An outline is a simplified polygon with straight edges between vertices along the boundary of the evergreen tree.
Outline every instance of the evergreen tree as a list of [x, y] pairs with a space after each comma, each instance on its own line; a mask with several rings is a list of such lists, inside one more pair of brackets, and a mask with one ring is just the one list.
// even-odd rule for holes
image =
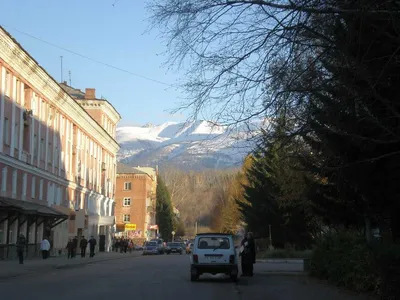
[[158, 175], [157, 182], [157, 187], [156, 194], [157, 192], [156, 212], [156, 220], [159, 227], [159, 232], [162, 238], [166, 240], [170, 239], [172, 234], [171, 234], [174, 229], [174, 217], [173, 208], [169, 192], [163, 180]]
[[308, 210], [309, 206], [309, 202], [304, 200], [304, 178], [306, 175], [302, 172], [295, 169], [296, 160], [290, 154], [294, 149], [292, 144], [285, 144], [281, 125], [278, 125], [276, 139], [272, 144], [267, 137], [254, 153], [251, 167], [246, 172], [248, 183], [244, 186], [246, 202], [238, 202], [244, 218], [249, 230], [253, 231], [264, 237], [270, 236], [269, 227], [270, 226], [273, 239], [273, 245], [277, 247], [282, 247], [286, 244], [291, 244], [301, 247], [308, 247], [312, 241], [311, 235], [314, 229], [312, 219]]

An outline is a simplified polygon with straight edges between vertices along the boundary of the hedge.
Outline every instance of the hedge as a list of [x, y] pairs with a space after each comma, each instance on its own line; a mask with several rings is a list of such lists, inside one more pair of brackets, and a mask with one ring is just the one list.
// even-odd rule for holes
[[318, 241], [311, 256], [310, 265], [310, 275], [324, 279], [343, 287], [360, 292], [374, 292], [381, 296], [382, 299], [400, 299], [400, 245], [394, 245], [386, 246], [380, 245], [368, 246], [365, 242], [364, 237], [350, 232], [343, 232], [335, 234], [328, 234]]

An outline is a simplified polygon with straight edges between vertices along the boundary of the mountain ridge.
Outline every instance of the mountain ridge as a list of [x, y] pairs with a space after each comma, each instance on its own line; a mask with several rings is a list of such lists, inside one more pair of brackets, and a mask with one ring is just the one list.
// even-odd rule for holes
[[223, 169], [240, 166], [245, 156], [253, 149], [255, 145], [253, 137], [259, 134], [260, 123], [252, 123], [250, 127], [246, 126], [239, 127], [234, 129], [219, 125], [203, 120], [188, 122], [166, 122], [159, 125], [155, 125], [148, 123], [143, 126], [125, 126], [117, 128], [117, 140], [121, 146], [120, 150], [117, 157], [118, 161], [129, 165], [152, 166], [158, 165], [162, 167], [166, 165], [172, 165], [178, 168], [187, 170], [218, 169]]

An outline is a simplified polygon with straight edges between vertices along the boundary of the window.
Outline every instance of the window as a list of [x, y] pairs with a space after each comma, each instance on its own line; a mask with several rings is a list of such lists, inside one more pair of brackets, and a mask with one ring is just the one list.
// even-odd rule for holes
[[125, 182], [124, 185], [124, 190], [131, 190], [131, 182]]
[[11, 77], [9, 72], [6, 72], [5, 81], [5, 95], [9, 97], [10, 97], [11, 83], [11, 78], [9, 77]]
[[42, 200], [43, 198], [43, 179], [40, 179], [39, 192], [39, 200]]
[[14, 125], [15, 128], [14, 133], [15, 138], [14, 147], [17, 148], [18, 148], [19, 142], [19, 124], [17, 121]]
[[226, 237], [200, 237], [198, 241], [198, 249], [216, 249], [214, 248], [223, 249], [229, 249], [230, 247], [230, 243], [228, 238]]
[[40, 143], [40, 150], [41, 154], [40, 155], [40, 159], [43, 160], [45, 159], [45, 151], [44, 140], [45, 139], [41, 138]]
[[34, 198], [35, 198], [36, 186], [36, 177], [34, 176], [33, 175], [32, 180], [31, 193], [31, 197]]
[[34, 134], [33, 141], [33, 153], [34, 159], [37, 159], [38, 155], [38, 139], [36, 134]]
[[123, 222], [130, 222], [130, 215], [123, 215]]
[[53, 157], [53, 153], [54, 149], [53, 151], [52, 143], [49, 142], [48, 145], [48, 163], [52, 163]]
[[2, 171], [2, 175], [1, 186], [3, 192], [5, 192], [7, 187], [7, 167], [3, 167]]
[[25, 172], [23, 175], [22, 193], [23, 194], [21, 195], [26, 196], [27, 186], [27, 175]]
[[10, 144], [10, 140], [9, 127], [9, 122], [8, 118], [4, 118], [3, 135], [4, 143], [8, 145]]
[[12, 176], [12, 194], [16, 194], [17, 190], [17, 181], [18, 175], [17, 170], [14, 170]]
[[124, 198], [123, 201], [123, 206], [130, 206], [131, 204], [131, 198]]

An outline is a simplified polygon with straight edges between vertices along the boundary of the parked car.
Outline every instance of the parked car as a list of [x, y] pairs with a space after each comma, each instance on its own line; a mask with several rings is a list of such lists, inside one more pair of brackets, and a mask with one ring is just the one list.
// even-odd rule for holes
[[153, 241], [148, 241], [150, 242], [146, 242], [143, 247], [143, 255], [156, 254], [160, 254], [160, 251], [157, 242]]
[[192, 253], [193, 247], [193, 243], [189, 243], [186, 247], [186, 254], [188, 254]]
[[153, 239], [149, 241], [151, 242], [153, 242], [157, 243], [157, 247], [158, 247], [159, 254], [164, 254], [165, 252], [165, 248], [164, 244], [165, 244], [163, 239], [157, 238], [159, 239]]
[[176, 253], [182, 254], [184, 250], [182, 243], [172, 242], [168, 243], [167, 242], [166, 252], [167, 254]]
[[191, 281], [196, 281], [202, 274], [206, 273], [217, 274], [222, 273], [228, 275], [234, 281], [236, 281], [238, 276], [238, 263], [237, 252], [234, 244], [232, 235], [220, 233], [205, 233], [196, 235], [192, 252], [190, 259], [190, 267]]

